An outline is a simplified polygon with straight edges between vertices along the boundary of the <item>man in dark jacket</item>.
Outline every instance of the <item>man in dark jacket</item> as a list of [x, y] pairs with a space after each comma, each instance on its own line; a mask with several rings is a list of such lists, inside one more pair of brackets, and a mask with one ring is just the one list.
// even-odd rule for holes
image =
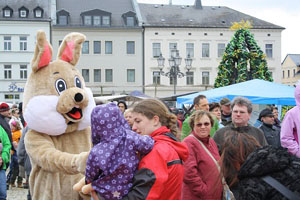
[[221, 108], [221, 121], [222, 119], [221, 125], [222, 123], [225, 127], [226, 126], [232, 123], [232, 119], [231, 117], [232, 113], [231, 106], [231, 101], [227, 98], [223, 98], [223, 100], [222, 98], [220, 102]]
[[[7, 134], [12, 144], [12, 135], [10, 127], [6, 119], [10, 117], [10, 110], [9, 105], [5, 103], [1, 103], [0, 106], [0, 124]], [[13, 146], [12, 147], [13, 149]]]
[[269, 145], [271, 145], [275, 147], [279, 147], [280, 145], [280, 129], [274, 126], [274, 115], [270, 109], [266, 108], [260, 112], [259, 119], [262, 123], [259, 127], [264, 133], [264, 135]]
[[232, 111], [232, 123], [229, 125], [222, 128], [217, 131], [213, 137], [214, 140], [218, 146], [221, 155], [221, 151], [225, 141], [226, 134], [231, 131], [235, 131], [253, 136], [259, 143], [262, 146], [267, 145], [267, 142], [262, 131], [259, 129], [250, 125], [249, 124], [248, 122], [250, 118], [252, 111], [252, 104], [250, 100], [246, 98], [242, 97], [235, 97], [231, 105]]

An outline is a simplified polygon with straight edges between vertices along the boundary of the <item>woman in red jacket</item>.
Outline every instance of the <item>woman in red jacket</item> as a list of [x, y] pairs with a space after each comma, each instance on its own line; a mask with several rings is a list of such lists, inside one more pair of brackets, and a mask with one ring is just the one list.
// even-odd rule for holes
[[177, 119], [175, 115], [169, 112], [166, 106], [160, 101], [152, 99], [148, 99], [140, 102], [134, 107], [132, 112], [134, 120], [132, 130], [143, 135], [149, 135], [156, 141], [151, 152], [141, 159], [138, 172], [134, 176], [132, 188], [124, 199], [135, 200], [145, 199], [150, 200], [179, 200], [181, 197], [181, 191], [184, 172], [183, 163], [188, 157], [188, 150], [186, 146], [175, 138], [178, 133], [177, 125], [176, 123]]
[[220, 200], [222, 197], [222, 192], [223, 188], [221, 182], [219, 170], [215, 162], [212, 157], [208, 154], [207, 149], [217, 162], [220, 158], [216, 144], [210, 136], [210, 130], [214, 122], [211, 114], [205, 111], [196, 111], [191, 115], [190, 119], [189, 124], [192, 130], [191, 134], [182, 141], [187, 144], [189, 151], [189, 156], [184, 165], [184, 177], [182, 191], [182, 200], [197, 200], [201, 199], [210, 200]]

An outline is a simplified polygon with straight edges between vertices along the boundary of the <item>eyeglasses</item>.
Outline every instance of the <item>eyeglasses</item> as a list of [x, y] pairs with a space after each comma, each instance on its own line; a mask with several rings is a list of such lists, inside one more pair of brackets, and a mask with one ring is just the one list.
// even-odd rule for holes
[[204, 124], [205, 127], [207, 127], [211, 124], [208, 122], [203, 122], [205, 123], [200, 123], [196, 124], [196, 126], [201, 128]]

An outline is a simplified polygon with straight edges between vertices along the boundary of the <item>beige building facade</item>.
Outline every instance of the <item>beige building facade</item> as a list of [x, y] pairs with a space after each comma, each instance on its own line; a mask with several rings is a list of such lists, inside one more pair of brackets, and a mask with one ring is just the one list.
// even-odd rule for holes
[[282, 83], [287, 85], [294, 86], [299, 82], [300, 78], [300, 54], [287, 54], [281, 66], [282, 68]]

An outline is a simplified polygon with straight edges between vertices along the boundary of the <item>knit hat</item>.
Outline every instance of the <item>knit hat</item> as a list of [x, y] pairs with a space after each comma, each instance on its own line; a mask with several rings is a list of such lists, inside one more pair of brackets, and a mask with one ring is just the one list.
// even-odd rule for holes
[[231, 103], [230, 99], [229, 99], [225, 97], [226, 98], [221, 99], [220, 104], [223, 105], [230, 105]]
[[1, 103], [0, 106], [0, 112], [4, 112], [10, 110], [10, 108], [8, 104], [6, 103]]
[[259, 118], [258, 118], [261, 122], [261, 119], [262, 117], [271, 116], [271, 117], [274, 116], [274, 115], [270, 109], [266, 108], [267, 109], [262, 110], [259, 115]]

